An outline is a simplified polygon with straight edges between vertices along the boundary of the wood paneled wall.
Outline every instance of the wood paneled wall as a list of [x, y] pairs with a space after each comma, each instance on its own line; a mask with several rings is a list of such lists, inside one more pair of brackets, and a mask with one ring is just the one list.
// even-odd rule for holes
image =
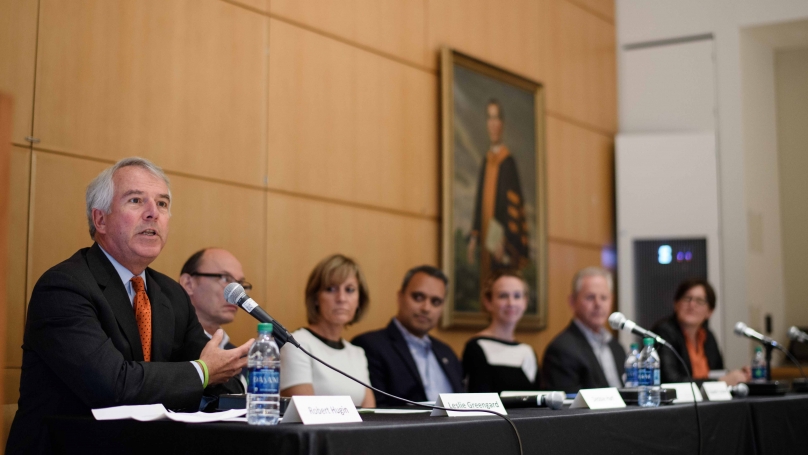
[[[26, 301], [36, 280], [48, 268], [90, 242], [83, 208], [85, 186], [99, 171], [122, 157], [140, 154], [167, 169], [174, 194], [170, 240], [153, 267], [174, 277], [187, 257], [201, 247], [214, 245], [230, 249], [242, 262], [256, 300], [291, 329], [304, 325], [303, 288], [310, 269], [325, 255], [339, 251], [357, 258], [368, 276], [372, 307], [364, 320], [349, 329], [347, 337], [385, 325], [395, 311], [395, 293], [405, 270], [414, 265], [439, 262], [439, 181], [440, 153], [438, 49], [444, 44], [543, 83], [547, 94], [550, 323], [544, 332], [519, 334], [541, 354], [549, 340], [567, 324], [571, 314], [566, 301], [570, 280], [576, 269], [601, 262], [601, 250], [614, 244], [613, 137], [616, 130], [616, 66], [613, 0], [229, 0], [9, 0], [0, 2], [0, 89], [15, 96], [12, 161], [7, 340], [4, 403], [16, 402]], [[237, 343], [253, 336], [255, 323], [242, 313], [228, 331]], [[460, 352], [471, 331], [435, 331]]]

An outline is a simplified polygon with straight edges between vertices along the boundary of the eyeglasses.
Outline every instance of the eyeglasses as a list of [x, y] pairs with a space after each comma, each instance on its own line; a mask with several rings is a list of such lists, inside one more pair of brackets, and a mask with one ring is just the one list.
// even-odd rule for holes
[[194, 272], [189, 274], [192, 276], [197, 276], [214, 278], [218, 278], [221, 284], [226, 286], [227, 284], [234, 283], [238, 283], [243, 287], [245, 291], [250, 291], [253, 285], [245, 280], [237, 280], [229, 274], [225, 273], [208, 273]]
[[693, 302], [701, 306], [703, 306], [707, 305], [707, 301], [705, 299], [698, 297], [686, 296], [682, 298], [682, 302], [689, 303]]

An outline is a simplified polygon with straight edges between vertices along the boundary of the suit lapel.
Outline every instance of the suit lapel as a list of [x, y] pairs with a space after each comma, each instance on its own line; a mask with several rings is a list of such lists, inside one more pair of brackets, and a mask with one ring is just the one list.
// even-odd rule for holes
[[406, 341], [398, 328], [392, 320], [387, 328], [387, 334], [391, 339], [393, 348], [401, 358], [409, 371], [424, 394], [426, 393], [423, 386], [423, 381], [421, 377]]
[[608, 384], [602, 368], [593, 351], [591, 346], [584, 335], [573, 321], [570, 325], [571, 331], [575, 336], [578, 341], [579, 349], [583, 354], [584, 357], [589, 365], [589, 371], [594, 373], [595, 384]]
[[170, 360], [174, 335], [174, 315], [168, 297], [164, 295], [159, 285], [152, 277], [151, 269], [147, 269], [146, 275], [147, 279], [147, 292], [151, 306], [152, 314], [152, 361], [166, 361]]
[[95, 278], [118, 323], [119, 328], [129, 344], [130, 349], [129, 358], [133, 360], [143, 360], [143, 353], [133, 307], [125, 288], [117, 272], [98, 245], [94, 244], [87, 255], [88, 267]]

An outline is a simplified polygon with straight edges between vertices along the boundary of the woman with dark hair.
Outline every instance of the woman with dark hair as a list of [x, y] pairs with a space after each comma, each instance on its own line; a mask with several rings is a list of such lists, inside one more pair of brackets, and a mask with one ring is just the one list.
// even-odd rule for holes
[[[724, 369], [723, 359], [714, 336], [708, 326], [709, 319], [716, 307], [716, 294], [711, 285], [705, 280], [696, 278], [683, 281], [677, 289], [674, 298], [674, 313], [669, 317], [657, 323], [651, 330], [670, 343], [671, 347], [676, 350], [688, 366], [694, 380], [705, 380], [710, 378], [710, 372]], [[683, 366], [668, 348], [658, 349], [661, 363], [661, 382], [666, 383], [687, 382], [687, 373]], [[750, 380], [750, 372], [748, 366], [742, 369], [730, 371], [718, 379], [732, 385]]]
[[492, 316], [490, 325], [467, 342], [463, 355], [463, 366], [467, 376], [469, 392], [494, 392], [499, 393], [505, 390], [531, 391], [539, 389], [539, 369], [536, 355], [531, 346], [515, 341], [515, 329], [527, 306], [527, 285], [518, 273], [511, 271], [497, 271], [486, 281], [483, 296], [484, 309]]
[[[337, 253], [322, 260], [310, 274], [305, 291], [305, 302], [308, 326], [292, 333], [300, 344], [309, 352], [366, 383], [370, 383], [367, 360], [363, 349], [344, 340], [342, 334], [346, 326], [358, 322], [365, 312], [369, 302], [368, 287], [364, 276], [356, 261]], [[310, 395], [349, 395], [356, 406], [375, 407], [375, 397], [371, 391], [315, 361], [287, 342], [281, 350], [281, 373], [280, 380], [281, 396]]]

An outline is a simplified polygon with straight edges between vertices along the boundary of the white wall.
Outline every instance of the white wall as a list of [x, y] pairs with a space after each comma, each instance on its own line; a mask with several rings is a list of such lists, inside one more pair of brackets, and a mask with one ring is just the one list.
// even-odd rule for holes
[[782, 233], [787, 325], [808, 326], [808, 250], [808, 177], [808, 128], [806, 124], [808, 117], [808, 48], [776, 52], [775, 60], [775, 71], [777, 98], [777, 119], [780, 181]]
[[[762, 232], [763, 255], [749, 252], [749, 209], [759, 210], [764, 202], [749, 197], [749, 192], [762, 187], [777, 187], [776, 172], [772, 172], [770, 154], [747, 149], [745, 142], [750, 139], [755, 145], [759, 137], [747, 138], [744, 134], [744, 121], [755, 117], [745, 116], [744, 111], [752, 109], [753, 101], [744, 102], [741, 33], [742, 28], [808, 18], [808, 0], [616, 0], [618, 47], [618, 78], [621, 89], [627, 72], [626, 46], [662, 40], [673, 40], [707, 34], [713, 37], [715, 57], [715, 93], [718, 183], [721, 286], [718, 291], [722, 302], [720, 309], [724, 320], [722, 331], [725, 342], [722, 347], [727, 365], [733, 367], [749, 363], [750, 344], [735, 339], [731, 329], [735, 321], [749, 321], [751, 301], [759, 302], [759, 294], [750, 295], [749, 275], [776, 261], [779, 228], [764, 220]], [[782, 280], [767, 280], [763, 285], [775, 298], [784, 295]], [[629, 117], [636, 106], [620, 103], [618, 107], [620, 118]], [[768, 191], [762, 198], [770, 202], [778, 196]], [[764, 172], [756, 173], [759, 163], [764, 162]], [[775, 315], [775, 322], [783, 319], [783, 312]], [[666, 46], [656, 46], [660, 52]]]
[[774, 52], [770, 47], [754, 38], [749, 32], [741, 31], [741, 66], [743, 135], [745, 170], [745, 197], [747, 209], [747, 269], [746, 290], [749, 315], [747, 321], [748, 325], [763, 333], [765, 316], [771, 314], [773, 321], [771, 337], [780, 340], [786, 340], [787, 336], [781, 231], [780, 202], [775, 93], [774, 62]]

